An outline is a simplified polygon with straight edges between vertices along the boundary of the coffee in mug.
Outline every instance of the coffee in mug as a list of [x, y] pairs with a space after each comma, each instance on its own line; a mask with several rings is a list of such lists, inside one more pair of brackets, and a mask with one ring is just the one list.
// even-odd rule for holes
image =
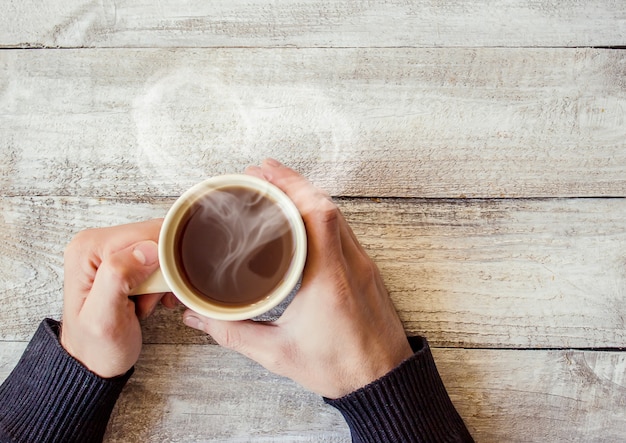
[[188, 287], [201, 297], [207, 298], [213, 303], [229, 306], [239, 306], [256, 303], [268, 296], [279, 284], [288, 270], [295, 252], [294, 236], [288, 220], [278, 204], [255, 190], [240, 186], [232, 186], [217, 189], [197, 199], [187, 210], [178, 226], [174, 244], [174, 252], [177, 269]]
[[193, 310], [208, 317], [229, 320], [249, 319], [272, 320], [277, 316], [276, 307], [290, 299], [298, 288], [306, 257], [306, 234], [300, 214], [291, 200], [278, 188], [266, 181], [247, 175], [229, 175], [214, 177], [196, 185], [181, 196], [167, 213], [161, 231], [159, 241], [159, 256], [161, 269], [142, 286], [133, 290], [133, 294], [153, 292], [173, 292], [182, 303]]

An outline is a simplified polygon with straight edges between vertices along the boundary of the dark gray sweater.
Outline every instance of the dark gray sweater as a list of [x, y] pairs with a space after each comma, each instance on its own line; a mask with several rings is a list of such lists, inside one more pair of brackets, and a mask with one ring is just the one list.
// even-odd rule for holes
[[[101, 442], [112, 410], [122, 390], [132, 373], [132, 368], [126, 375], [110, 379], [103, 379], [94, 374], [65, 352], [58, 340], [59, 322], [47, 319], [42, 322], [14, 370], [0, 387], [0, 442]], [[437, 371], [426, 340], [420, 337], [409, 338], [415, 354], [384, 377], [340, 399], [324, 401], [341, 411], [347, 422], [354, 442], [472, 442], [471, 437], [449, 398]]]

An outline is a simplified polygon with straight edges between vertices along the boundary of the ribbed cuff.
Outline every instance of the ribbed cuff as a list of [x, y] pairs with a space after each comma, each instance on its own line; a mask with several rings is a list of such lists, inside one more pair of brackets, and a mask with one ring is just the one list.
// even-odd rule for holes
[[96, 442], [102, 440], [110, 415], [119, 395], [132, 373], [132, 369], [125, 375], [110, 379], [103, 379], [91, 372], [66, 352], [59, 342], [59, 323], [46, 318], [40, 325], [24, 352], [18, 364], [0, 388], [0, 435], [10, 436], [15, 442]]
[[413, 337], [409, 339], [414, 355], [381, 378], [362, 388], [339, 399], [333, 400], [324, 398], [325, 402], [338, 409], [347, 421], [354, 442], [362, 443], [407, 442], [473, 442], [472, 438], [449, 398], [438, 372], [426, 339], [422, 337]]

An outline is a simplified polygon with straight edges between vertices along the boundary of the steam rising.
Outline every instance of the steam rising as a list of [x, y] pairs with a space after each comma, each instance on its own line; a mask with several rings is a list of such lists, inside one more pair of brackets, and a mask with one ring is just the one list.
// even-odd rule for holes
[[192, 64], [183, 59], [171, 59], [169, 54], [162, 68], [150, 77], [134, 99], [132, 114], [136, 130], [136, 155], [134, 161], [144, 181], [154, 195], [176, 195], [208, 176], [239, 172], [249, 165], [260, 163], [265, 157], [275, 157], [292, 166], [333, 195], [343, 195], [354, 192], [350, 188], [354, 176], [361, 174], [374, 151], [361, 147], [369, 142], [368, 134], [359, 135], [359, 125], [363, 117], [350, 102], [354, 96], [350, 89], [340, 85], [329, 87], [328, 83], [304, 79], [292, 84], [296, 77], [286, 73], [288, 80], [282, 81], [276, 72], [284, 66], [282, 61], [269, 59], [268, 70], [250, 71], [247, 60], [241, 60], [241, 66], [231, 66], [238, 61], [229, 59], [222, 69], [221, 63], [205, 63], [199, 60]]
[[[289, 263], [293, 250], [284, 251], [286, 247], [293, 246], [293, 242], [286, 242], [271, 243], [284, 237], [291, 229], [281, 208], [266, 197], [254, 192], [233, 188], [223, 191], [214, 191], [196, 202], [183, 236], [181, 250], [183, 263], [192, 285], [206, 293], [206, 288], [212, 288], [211, 294], [221, 293], [227, 296], [248, 297], [247, 293], [267, 293], [282, 279], [282, 275], [275, 275], [284, 260]], [[195, 266], [197, 273], [189, 269]]]

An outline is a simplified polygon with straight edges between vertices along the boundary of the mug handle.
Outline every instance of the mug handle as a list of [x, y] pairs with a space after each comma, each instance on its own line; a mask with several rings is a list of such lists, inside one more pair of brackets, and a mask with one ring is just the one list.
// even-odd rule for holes
[[148, 277], [148, 279], [141, 284], [131, 290], [130, 296], [145, 294], [172, 292], [164, 278], [163, 273], [159, 267], [155, 272]]

